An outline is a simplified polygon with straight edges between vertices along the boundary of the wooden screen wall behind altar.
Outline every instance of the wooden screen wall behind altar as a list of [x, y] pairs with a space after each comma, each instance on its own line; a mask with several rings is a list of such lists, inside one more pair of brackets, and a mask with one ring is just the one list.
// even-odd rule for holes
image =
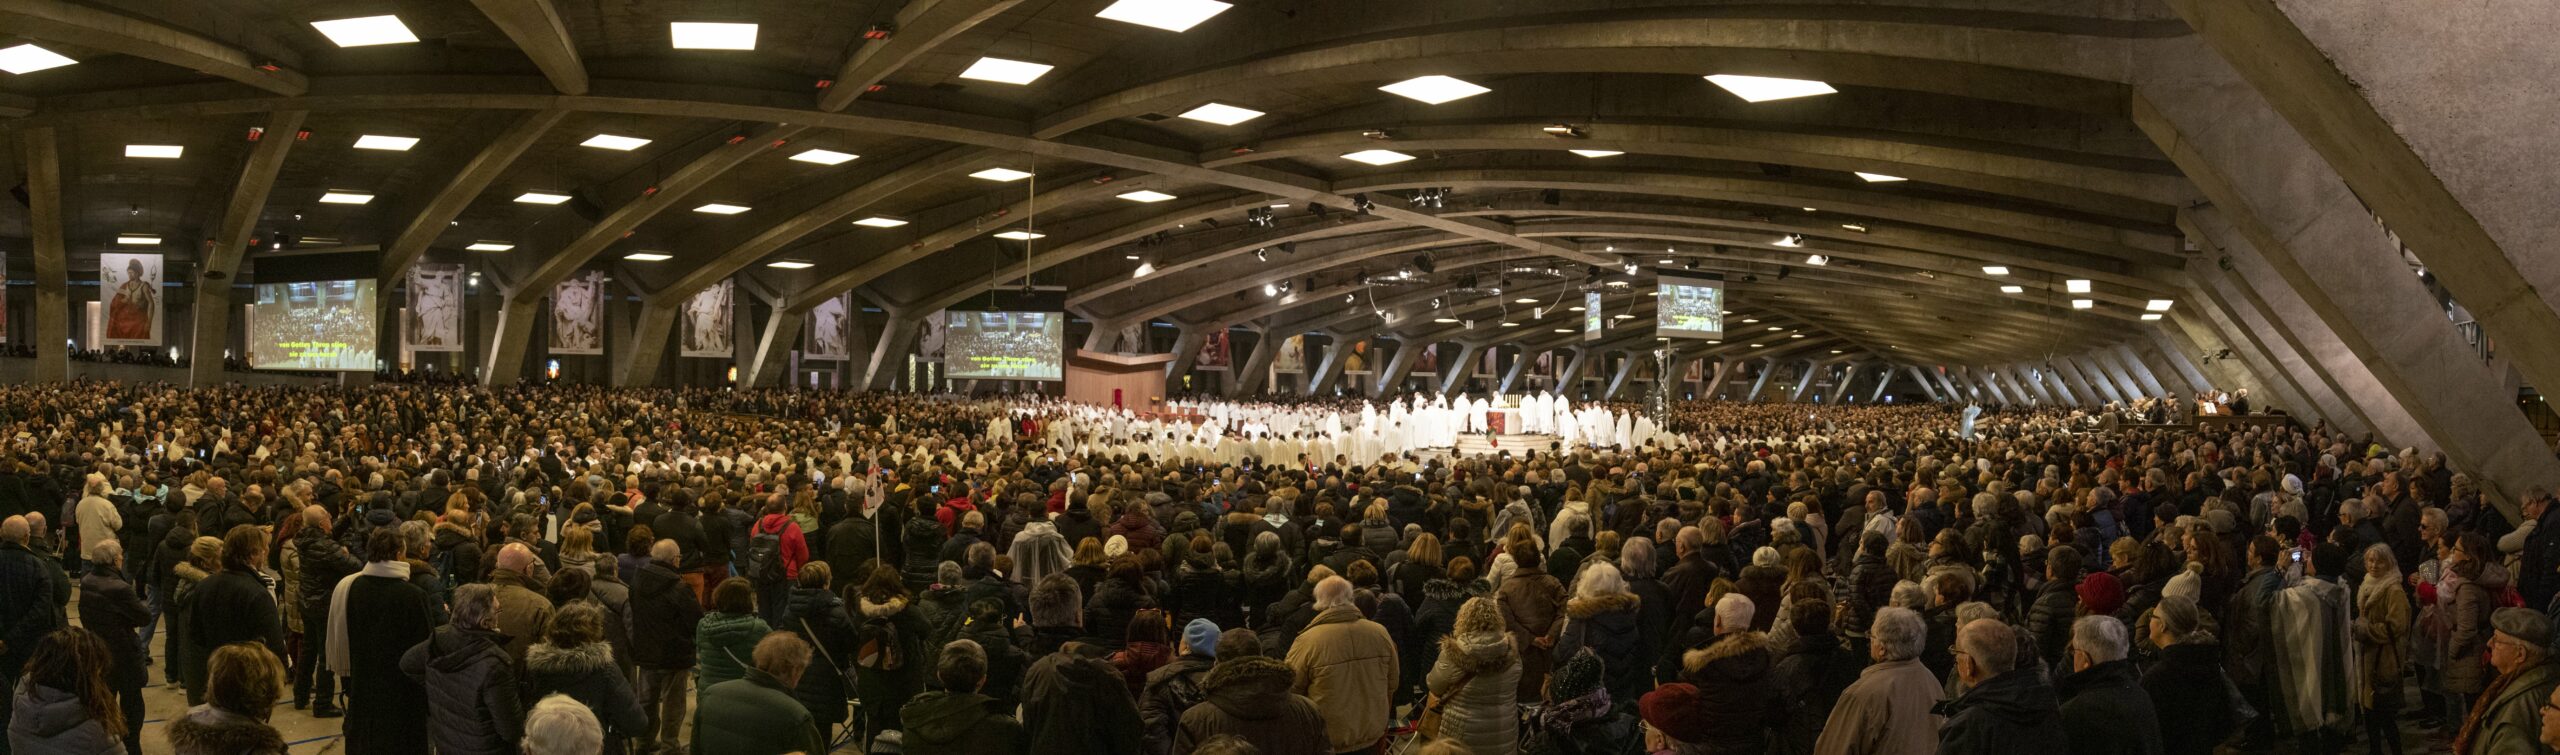
[[1176, 358], [1172, 354], [1126, 355], [1078, 349], [1070, 353], [1064, 372], [1065, 396], [1070, 401], [1106, 406], [1118, 406], [1136, 412], [1159, 411], [1162, 403], [1159, 398], [1166, 392], [1166, 366]]

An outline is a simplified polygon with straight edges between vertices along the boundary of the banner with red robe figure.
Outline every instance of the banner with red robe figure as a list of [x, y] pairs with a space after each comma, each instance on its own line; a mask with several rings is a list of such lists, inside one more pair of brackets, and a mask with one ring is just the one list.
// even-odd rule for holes
[[1230, 334], [1225, 328], [1208, 331], [1204, 336], [1201, 351], [1195, 364], [1196, 369], [1204, 371], [1227, 371], [1230, 367]]
[[154, 253], [102, 253], [100, 257], [100, 292], [105, 299], [103, 332], [98, 344], [105, 346], [157, 346], [163, 342], [162, 284], [164, 271], [162, 254]]

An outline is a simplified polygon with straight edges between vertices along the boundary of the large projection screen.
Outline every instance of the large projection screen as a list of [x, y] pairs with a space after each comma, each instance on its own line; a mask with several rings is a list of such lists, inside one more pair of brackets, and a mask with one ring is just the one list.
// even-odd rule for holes
[[1724, 336], [1724, 316], [1725, 282], [1717, 277], [1660, 272], [1658, 276], [1657, 336], [1677, 338], [1720, 339]]
[[1058, 381], [1063, 377], [1064, 314], [1048, 312], [947, 311], [944, 341], [944, 361], [947, 379], [958, 379]]
[[366, 279], [265, 283], [254, 285], [254, 302], [248, 310], [246, 342], [249, 367], [260, 370], [332, 371], [374, 371], [378, 366], [376, 280]]

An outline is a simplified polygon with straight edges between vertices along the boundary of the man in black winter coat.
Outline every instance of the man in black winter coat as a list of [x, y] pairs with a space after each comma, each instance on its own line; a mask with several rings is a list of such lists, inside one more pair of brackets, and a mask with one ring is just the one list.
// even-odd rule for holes
[[[238, 527], [224, 535], [221, 570], [199, 582], [192, 590], [193, 606], [185, 636], [198, 647], [211, 649], [235, 642], [260, 642], [279, 658], [287, 657], [278, 607], [272, 587], [259, 575], [267, 557], [267, 534], [254, 527]], [[202, 704], [202, 689], [189, 689], [190, 704]]]
[[632, 738], [633, 748], [644, 751], [654, 745], [663, 751], [678, 751], [686, 741], [679, 735], [687, 719], [691, 673], [696, 664], [694, 632], [703, 614], [702, 605], [676, 568], [683, 557], [680, 547], [670, 540], [660, 539], [651, 549], [651, 561], [638, 571], [631, 588], [632, 659], [641, 670], [641, 684], [636, 688], [642, 705], [652, 716], [650, 727]]
[[[302, 573], [300, 595], [287, 598], [301, 601], [302, 616], [327, 618], [333, 593], [340, 580], [361, 570], [363, 564], [330, 534], [330, 518], [326, 509], [315, 505], [303, 510], [304, 525], [295, 539], [295, 546], [300, 554]], [[335, 699], [336, 681], [334, 673], [314, 673], [326, 656], [328, 632], [305, 630], [300, 655], [294, 667], [295, 709], [310, 707], [314, 718], [332, 718], [343, 715]]]
[[1939, 752], [1943, 755], [2002, 755], [2069, 752], [2068, 741], [2057, 699], [2034, 665], [2018, 655], [2018, 640], [2009, 626], [1994, 619], [1979, 619], [1961, 628], [1957, 648], [1957, 673], [1970, 689], [1964, 696], [1942, 703], [1939, 712], [1949, 718], [1941, 732]]
[[87, 555], [91, 569], [80, 581], [79, 612], [82, 626], [103, 639], [114, 663], [106, 676], [122, 707], [127, 731], [122, 732], [124, 746], [129, 755], [141, 753], [140, 730], [146, 715], [141, 691], [147, 679], [143, 660], [149, 653], [140, 638], [139, 629], [153, 618], [134, 586], [124, 575], [125, 553], [120, 541], [111, 540], [102, 542]]
[[2130, 644], [2127, 628], [2112, 616], [2097, 615], [2080, 618], [2074, 626], [2070, 650], [2073, 673], [2060, 680], [2061, 712], [2072, 754], [2079, 755], [2161, 755], [2164, 743], [2155, 710], [2131, 661], [2126, 659]]

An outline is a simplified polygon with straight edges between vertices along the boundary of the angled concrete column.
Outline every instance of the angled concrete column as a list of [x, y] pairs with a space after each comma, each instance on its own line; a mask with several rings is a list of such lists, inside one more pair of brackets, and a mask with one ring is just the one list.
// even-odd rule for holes
[[1749, 390], [1740, 400], [1746, 402], [1758, 401], [1777, 370], [1777, 361], [1773, 358], [1761, 359], [1761, 371]]
[[499, 308], [498, 319], [488, 342], [488, 359], [482, 371], [484, 385], [501, 386], [513, 384], [522, 377], [535, 323], [547, 314], [547, 297], [520, 301], [508, 295]]
[[2069, 387], [2063, 379], [2059, 371], [2044, 363], [2021, 363], [2020, 368], [2031, 375], [2045, 391], [2056, 398], [2060, 406], [2071, 407], [2083, 407], [2080, 396]]
[[1709, 383], [1701, 394], [1702, 398], [1709, 400], [1721, 400], [1725, 387], [1725, 380], [1729, 373], [1729, 369], [1734, 365], [1734, 360], [1727, 358], [1717, 360], [1709, 377]]
[[[886, 390], [894, 385], [899, 374], [906, 369], [907, 356], [914, 346], [915, 330], [920, 318], [901, 317], [896, 312], [887, 313], [880, 334], [874, 341], [870, 356], [861, 366], [862, 386], [870, 390]], [[787, 350], [793, 347], [791, 340], [778, 343], [780, 348]], [[758, 347], [763, 350], [772, 341], [765, 338]]]
[[1309, 382], [1307, 392], [1311, 395], [1321, 395], [1332, 392], [1335, 386], [1342, 376], [1344, 367], [1343, 352], [1350, 347], [1341, 336], [1330, 333], [1323, 333], [1326, 339], [1323, 356], [1317, 365], [1316, 372]]
[[[36, 285], [34, 332], [37, 359], [34, 380], [40, 382], [68, 381], [69, 302], [67, 295], [67, 261], [62, 203], [62, 178], [56, 132], [51, 128], [35, 128], [20, 132], [21, 155], [28, 176], [29, 228], [32, 235]], [[204, 361], [207, 355], [196, 353], [194, 359]], [[220, 356], [218, 351], [213, 356], [218, 365]]]
[[[772, 309], [757, 341], [754, 360], [742, 366], [740, 385], [744, 387], [766, 388], [784, 384], [785, 374], [791, 371], [790, 358], [805, 322], [805, 316], [790, 311], [788, 307], [777, 307]], [[911, 322], [906, 329], [911, 332], [913, 328]]]
[[1581, 392], [1580, 387], [1583, 372], [1593, 351], [1587, 347], [1575, 346], [1570, 348], [1573, 353], [1572, 357], [1558, 375], [1555, 394], [1565, 396], [1579, 396]]
[[679, 312], [674, 305], [659, 305], [653, 300], [645, 300], [633, 321], [628, 347], [620, 351], [613, 377], [613, 385], [627, 387], [653, 384], [670, 342]]
[[1794, 387], [1789, 391], [1787, 402], [1801, 402], [1811, 386], [1815, 381], [1817, 372], [1827, 368], [1826, 366], [1813, 360], [1805, 360], [1802, 367], [1797, 374], [1798, 380]]
[[1089, 351], [1109, 352], [1115, 350], [1119, 327], [1117, 324], [1099, 320], [1093, 320], [1084, 340], [1082, 348]]
[[1932, 402], [1942, 402], [1950, 400], [1951, 395], [1942, 393], [1929, 374], [1914, 364], [1905, 368]]
[[1518, 386], [1527, 369], [1533, 363], [1533, 355], [1524, 349], [1515, 358], [1511, 366], [1503, 372], [1500, 382], [1498, 392], [1505, 395], [1511, 394]]
[[2128, 400], [2116, 384], [2083, 355], [2058, 359], [2056, 364], [2078, 379], [2083, 386], [2093, 391], [2096, 398], [2103, 404], [2119, 404]]
[[[285, 111], [272, 114], [264, 125], [265, 133], [277, 137], [260, 140], [250, 151], [214, 237], [201, 250], [194, 286], [194, 305], [191, 320], [193, 339], [188, 351], [197, 357], [190, 362], [190, 382], [199, 388], [225, 382], [224, 361], [219, 357], [231, 342], [232, 321], [240, 310], [232, 304], [232, 289], [248, 245], [259, 224], [270, 193], [296, 140], [288, 137], [298, 131], [306, 116], [303, 111]], [[173, 341], [178, 335], [171, 332], [163, 334]]]
[[1899, 373], [1892, 365], [1880, 365], [1877, 370], [1878, 379], [1869, 398], [1870, 403], [1877, 403], [1882, 401], [1886, 392], [1890, 387]]
[[[2549, 198], [2560, 194], [2560, 152], [2550, 149], [2551, 124], [2560, 122], [2560, 102], [2549, 96], [2507, 94], [2522, 82], [2548, 82], [2557, 68], [2548, 35], [2557, 20], [2546, 3], [2405, 3], [2386, 0], [2173, 0], [2167, 3], [2265, 99], [2234, 127], [2256, 130], [2287, 123], [2284, 152], [2314, 153], [2337, 176], [2319, 182], [2352, 189], [2359, 209], [2367, 207], [2422, 258], [2428, 270], [2494, 337], [2507, 344], [2537, 346], [2507, 349], [2525, 379], [2537, 386], [2560, 386], [2560, 349], [2539, 347], [2560, 338], [2560, 217], [2551, 212]], [[2324, 250], [2328, 247], [2304, 243], [2296, 250]]]
[[1956, 381], [1957, 371], [1952, 368], [1943, 368], [1931, 373], [1949, 400], [1956, 403], [1962, 403], [1981, 400], [1981, 398], [1968, 389], [1959, 386]]
[[2002, 374], [2011, 379], [2012, 385], [2022, 387], [2024, 391], [2041, 401], [2043, 406], [2052, 407], [2065, 406], [2069, 403], [2061, 399], [2042, 382], [2040, 375], [2036, 374], [2027, 366], [2014, 363], [2002, 368]]
[[2010, 397], [1986, 372], [1972, 366], [1956, 367], [1963, 383], [1986, 401], [2007, 405], [2015, 405], [2023, 403]]
[[2198, 368], [2211, 378], [2205, 386], [2208, 390], [2225, 391], [2237, 387], [2261, 388], [2276, 396], [2276, 403], [2299, 416], [2336, 425], [2321, 408], [2298, 393], [2289, 379], [2282, 378], [2246, 340], [2225, 337], [2229, 324], [2216, 307], [2196, 307], [2195, 311], [2172, 314], [2171, 339], [2183, 345], [2183, 351], [2199, 355]]
[[2099, 389], [2092, 383], [2067, 358], [2054, 358], [2047, 361], [2047, 365], [2057, 377], [2089, 406], [2094, 408], [2102, 406], [2108, 401], [2107, 394]]
[[[2359, 365], [2344, 365], [2321, 359], [2317, 349], [2335, 348], [2333, 335], [2311, 317], [2298, 294], [2280, 285], [2263, 289], [2264, 280], [2253, 283], [2200, 260], [2188, 263], [2190, 277], [2198, 282], [2205, 313], [2230, 323], [2232, 334], [2277, 374], [2267, 376], [2310, 403], [2311, 408], [2354, 433], [2379, 430], [2386, 436], [2414, 433], [2411, 418], [2376, 418], [2350, 400], [2338, 377], [2343, 376], [2348, 382], [2369, 381], [2369, 371]], [[2197, 239], [2219, 243], [2224, 239], [2207, 239], [2200, 229]], [[2287, 319], [2287, 312], [2306, 319], [2298, 322]], [[2342, 372], [2332, 372], [2331, 366], [2341, 367]]]
[[2083, 354], [2082, 358], [2106, 379], [2110, 380], [2128, 404], [2142, 396], [2141, 388], [2129, 375], [2112, 363], [2105, 351], [2103, 349]]
[[1605, 385], [1601, 400], [1614, 400], [1633, 379], [1640, 357], [1636, 354], [1631, 352], [1626, 354]]
[[1257, 338], [1255, 346], [1238, 372], [1232, 374], [1225, 393], [1231, 398], [1249, 395], [1262, 389], [1270, 374], [1269, 368], [1280, 348], [1282, 339], [1273, 337], [1274, 331], [1266, 331]]
[[1835, 386], [1833, 394], [1827, 403], [1836, 404], [1844, 404], [1849, 402], [1849, 398], [1853, 394], [1855, 382], [1862, 376], [1861, 371], [1864, 365], [1859, 363], [1851, 363], [1843, 367], [1841, 375]]
[[2198, 388], [2187, 382], [2180, 365], [2161, 350], [2152, 339], [2157, 338], [2156, 334], [2147, 334], [2144, 338], [2126, 344], [2129, 350], [2155, 378], [2163, 387], [2164, 395], [2181, 396], [2192, 395]]
[[2121, 370], [2133, 377], [2149, 396], [2157, 397], [2168, 393], [2169, 389], [2154, 374], [2138, 353], [2128, 346], [2120, 343], [2110, 349], [2105, 350], [2112, 358]]
[[[2527, 486], [2560, 484], [2560, 463], [2501, 386], [2502, 382], [2444, 318], [2433, 297], [2406, 267], [2399, 244], [2380, 226], [2369, 221], [2362, 201], [2296, 131], [2248, 89], [2215, 85], [2211, 72], [2177, 71], [2173, 66], [2219, 66], [2220, 60], [2162, 60], [2155, 75], [2178, 76], [2138, 89], [2133, 119], [2212, 202], [2212, 213], [2186, 213], [2210, 235], [2217, 214], [2257, 253], [2218, 240], [2242, 277], [2288, 286], [2337, 338], [2314, 350], [2335, 373], [2330, 347], [2368, 368], [2380, 391], [2340, 384], [2347, 397], [2385, 432], [2392, 433], [2389, 406], [2408, 414], [2424, 435], [2401, 442], [2442, 450], [2457, 470], [2469, 472], [2510, 515]], [[2518, 365], [2539, 382], [2547, 377], [2520, 360]], [[2508, 306], [2501, 300], [2478, 302], [2482, 306]], [[2549, 379], [2560, 386], [2560, 368]]]
[[1168, 396], [1181, 376], [1188, 372], [1195, 366], [1208, 330], [1214, 328], [1222, 329], [1224, 325], [1183, 325], [1178, 328], [1176, 340], [1171, 353], [1176, 358], [1167, 364], [1163, 375]]
[[1483, 346], [1471, 342], [1461, 344], [1461, 349], [1456, 361], [1442, 361], [1443, 372], [1438, 379], [1441, 393], [1452, 393], [1456, 386], [1468, 376], [1474, 367], [1474, 361]]
[[1389, 363], [1379, 370], [1375, 381], [1371, 387], [1371, 393], [1378, 395], [1392, 395], [1391, 388], [1400, 387], [1411, 374], [1424, 344], [1399, 340]]

